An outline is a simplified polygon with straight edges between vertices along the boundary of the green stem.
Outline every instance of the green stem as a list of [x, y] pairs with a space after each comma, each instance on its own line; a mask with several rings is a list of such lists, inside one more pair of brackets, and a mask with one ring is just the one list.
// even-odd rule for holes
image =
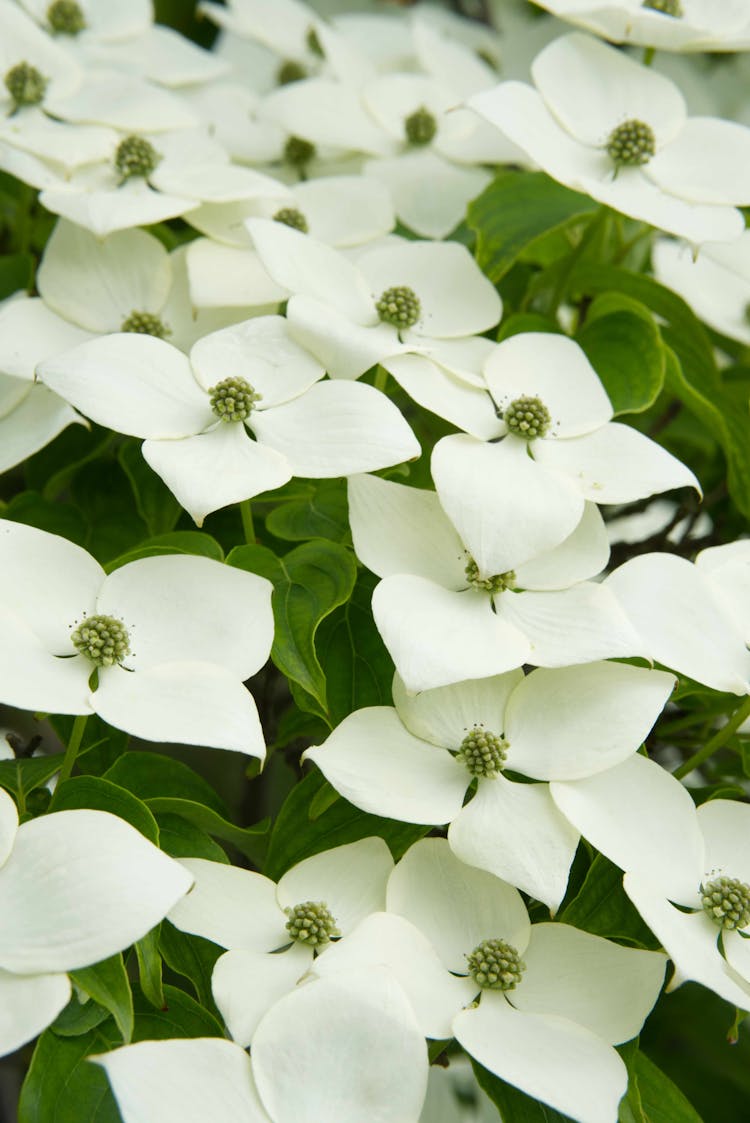
[[385, 392], [387, 384], [388, 374], [384, 367], [378, 365], [376, 369], [374, 384], [374, 388], [382, 392]]
[[255, 544], [256, 538], [250, 499], [240, 502], [239, 507], [245, 539], [248, 544]]
[[648, 47], [644, 49], [643, 61], [642, 61], [644, 66], [651, 67], [655, 54], [655, 47]]
[[725, 725], [697, 752], [676, 769], [673, 774], [677, 779], [681, 779], [710, 758], [717, 750], [723, 746], [750, 715], [750, 697], [748, 697], [738, 708]]
[[58, 783], [61, 783], [69, 778], [75, 763], [78, 751], [80, 747], [88, 718], [88, 714], [76, 716], [59, 775]]

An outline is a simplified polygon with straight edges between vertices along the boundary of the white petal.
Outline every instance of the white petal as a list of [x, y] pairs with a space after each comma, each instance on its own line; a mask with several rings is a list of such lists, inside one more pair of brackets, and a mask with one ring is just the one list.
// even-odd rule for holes
[[501, 675], [462, 682], [436, 689], [424, 691], [416, 695], [408, 693], [398, 675], [394, 676], [393, 689], [394, 704], [402, 722], [413, 735], [438, 746], [454, 750], [458, 749], [467, 733], [478, 724], [496, 735], [501, 735], [505, 728], [505, 710], [512, 691], [523, 679], [523, 672], [519, 669]]
[[574, 33], [555, 40], [536, 57], [532, 65], [534, 82], [551, 111], [568, 131], [586, 144], [604, 146], [613, 128], [625, 121], [635, 119], [647, 122], [654, 132], [659, 146], [671, 140], [684, 125], [686, 117], [685, 103], [677, 87], [660, 73], [639, 64], [628, 56], [588, 35]]
[[252, 440], [241, 423], [220, 423], [207, 432], [179, 440], [146, 440], [142, 447], [144, 459], [162, 479], [199, 527], [206, 516], [216, 510], [280, 486], [292, 478], [292, 470], [286, 459], [274, 450]]
[[244, 681], [259, 670], [268, 657], [272, 641], [271, 583], [264, 578], [210, 559], [186, 554], [143, 558], [120, 567], [106, 578], [97, 602], [97, 611], [122, 617], [131, 630], [132, 664], [138, 671], [160, 663], [181, 660], [200, 660], [217, 664]]
[[421, 840], [413, 845], [399, 862], [389, 880], [387, 898], [389, 910], [409, 919], [429, 939], [450, 972], [466, 974], [466, 958], [484, 939], [501, 938], [512, 944], [522, 954], [528, 942], [530, 926], [525, 907], [518, 891], [491, 874], [464, 864], [454, 854], [444, 838]]
[[391, 194], [381, 183], [363, 176], [326, 176], [297, 184], [293, 189], [293, 196], [299, 209], [305, 216], [314, 238], [335, 246], [361, 245], [391, 231], [395, 224]]
[[699, 570], [688, 561], [669, 554], [647, 554], [633, 559], [615, 570], [605, 584], [614, 594], [643, 640], [644, 654], [715, 689], [741, 694], [747, 693], [750, 677], [750, 657], [740, 633]]
[[158, 313], [166, 301], [171, 282], [168, 252], [157, 239], [141, 230], [120, 231], [101, 241], [84, 228], [62, 220], [57, 225], [47, 245], [37, 276], [37, 286], [46, 303], [60, 315], [74, 324], [93, 332], [117, 332], [124, 320], [134, 311]]
[[408, 575], [387, 576], [374, 591], [372, 605], [376, 624], [408, 690], [419, 691], [473, 678], [481, 678], [511, 670], [529, 660], [529, 647], [521, 632], [493, 612], [490, 597], [470, 590], [454, 592], [421, 577]]
[[326, 78], [316, 78], [289, 84], [275, 91], [263, 101], [263, 118], [281, 125], [288, 134], [302, 137], [316, 145], [348, 151], [378, 154], [386, 154], [394, 150], [393, 141], [372, 119], [357, 96], [353, 96], [349, 87]]
[[296, 942], [282, 953], [263, 953], [242, 949], [228, 951], [218, 959], [213, 970], [211, 983], [213, 996], [233, 1040], [244, 1048], [249, 1047], [258, 1024], [269, 1009], [295, 987], [312, 965], [314, 950]]
[[485, 390], [466, 382], [441, 366], [428, 354], [405, 354], [390, 356], [381, 360], [382, 365], [418, 404], [454, 424], [459, 428], [481, 440], [489, 440], [498, 435], [498, 420], [488, 394]]
[[197, 1038], [181, 1040], [145, 1041], [91, 1058], [106, 1070], [124, 1123], [147, 1123], [158, 1118], [161, 1123], [205, 1123], [206, 1118], [215, 1123], [269, 1123], [269, 1119], [261, 1105], [256, 1091], [249, 1057], [238, 1045], [216, 1038]]
[[38, 974], [29, 976], [13, 975], [0, 969], [0, 1056], [6, 1056], [37, 1036], [49, 1025], [68, 1002], [71, 992], [71, 984], [66, 974]]
[[[526, 396], [539, 397], [551, 414], [551, 426], [548, 438], [577, 436], [598, 429], [612, 418], [612, 407], [600, 380], [583, 351], [573, 340], [561, 335], [549, 333], [528, 332], [515, 335], [499, 343], [485, 365], [485, 379], [497, 406], [503, 411], [514, 399]], [[534, 455], [540, 442], [535, 440], [531, 445]]]
[[315, 356], [334, 379], [355, 379], [386, 357], [406, 352], [407, 346], [399, 342], [398, 334], [392, 326], [384, 323], [373, 326], [362, 326], [331, 305], [304, 295], [296, 295], [288, 301], [287, 314], [291, 332], [295, 339]]
[[[489, 177], [482, 169], [474, 167], [459, 167], [432, 151], [405, 153], [395, 158], [372, 159], [364, 165], [364, 174], [384, 184], [389, 189], [398, 218], [414, 232], [424, 238], [446, 238], [464, 217], [468, 203], [478, 196], [489, 181]], [[430, 191], [426, 192], [423, 185], [430, 182]]]
[[533, 1097], [573, 1118], [579, 1123], [612, 1123], [617, 1118], [618, 1104], [627, 1087], [628, 1078], [626, 1067], [615, 1050], [589, 1031], [565, 1019], [551, 1015], [537, 1015], [518, 1012], [503, 997], [487, 992], [478, 1008], [462, 1012], [454, 1021], [454, 1035], [467, 1052], [489, 1070]]
[[62, 319], [39, 298], [15, 299], [4, 305], [0, 314], [0, 371], [18, 379], [33, 380], [36, 364], [89, 339], [89, 333]]
[[[691, 306], [705, 323], [731, 338], [750, 344], [750, 325], [745, 321], [744, 310], [750, 299], [750, 279], [735, 271], [712, 254], [702, 251], [694, 262], [690, 246], [660, 237], [654, 244], [652, 254], [654, 272], [660, 282], [681, 295]], [[738, 241], [738, 247], [745, 256], [750, 240], [744, 233]]]
[[448, 839], [452, 849], [461, 860], [497, 876], [546, 904], [554, 914], [566, 891], [570, 867], [579, 841], [579, 834], [555, 807], [546, 784], [509, 783], [503, 776], [493, 780], [481, 780], [476, 794], [449, 827]]
[[736, 620], [746, 640], [750, 645], [750, 541], [743, 539], [717, 547], [711, 547], [700, 552], [694, 561], [699, 570], [709, 576], [713, 592], [718, 596], [731, 616]]
[[526, 442], [506, 438], [495, 445], [461, 434], [442, 438], [433, 449], [431, 468], [440, 501], [475, 561], [483, 578], [502, 574], [556, 546], [573, 532], [583, 513], [583, 499], [567, 482], [539, 467], [529, 455]]
[[336, 790], [356, 806], [370, 813], [413, 823], [442, 824], [453, 818], [461, 808], [469, 777], [465, 769], [446, 752], [441, 751], [412, 735], [405, 729], [394, 710], [388, 707], [372, 707], [359, 710], [344, 719], [321, 746], [307, 749], [305, 759], [313, 760]]
[[585, 502], [583, 515], [572, 533], [557, 546], [546, 552], [539, 554], [516, 568], [516, 585], [522, 589], [538, 591], [560, 589], [597, 576], [606, 566], [610, 553], [609, 535], [603, 519], [594, 503]]
[[182, 863], [195, 880], [192, 890], [173, 907], [168, 916], [169, 921], [182, 931], [202, 937], [227, 948], [244, 949], [258, 953], [270, 952], [289, 943], [290, 938], [285, 928], [286, 918], [276, 902], [276, 886], [271, 880], [260, 874], [222, 863], [195, 858], [183, 859]]
[[102, 188], [94, 190], [79, 190], [68, 187], [54, 187], [43, 190], [40, 196], [40, 203], [53, 213], [63, 216], [99, 236], [104, 237], [116, 231], [161, 222], [167, 219], [181, 216], [196, 206], [195, 201], [181, 196], [173, 196], [154, 191], [143, 182], [134, 183], [131, 179], [120, 187]]
[[348, 482], [349, 514], [355, 550], [361, 561], [376, 574], [382, 577], [406, 573], [419, 575], [454, 589], [465, 587], [465, 554], [462, 543], [444, 512], [435, 493], [364, 475], [354, 475]]
[[413, 334], [448, 338], [469, 336], [487, 330], [498, 322], [502, 313], [502, 304], [496, 289], [481, 272], [474, 259], [465, 247], [455, 242], [417, 242], [413, 241], [368, 251], [358, 258], [358, 265], [369, 286], [374, 299], [379, 299], [383, 292], [394, 286], [409, 286], [420, 300], [420, 317], [412, 330]]
[[319, 978], [334, 978], [340, 971], [386, 967], [391, 972], [406, 994], [414, 1010], [423, 1034], [431, 1038], [451, 1038], [451, 1020], [461, 1008], [471, 1002], [476, 993], [476, 985], [469, 979], [456, 977], [447, 971], [434, 949], [419, 929], [398, 914], [379, 912], [368, 917], [344, 939], [328, 948], [315, 962], [314, 971]]
[[31, 387], [18, 406], [4, 417], [0, 417], [0, 473], [18, 464], [44, 447], [69, 425], [74, 423], [86, 425], [85, 421], [60, 397], [39, 384]]
[[743, 983], [750, 985], [750, 942], [738, 931], [728, 930], [723, 933], [724, 956], [731, 969], [739, 975]]
[[92, 666], [80, 656], [72, 658], [59, 658], [49, 652], [23, 620], [7, 608], [0, 606], [0, 690], [5, 704], [33, 711], [63, 714], [90, 714], [88, 681]]
[[417, 1120], [423, 1102], [427, 1079], [427, 1056], [424, 1040], [405, 994], [387, 970], [375, 968], [362, 972], [347, 972], [335, 978], [317, 980], [292, 992], [273, 1007], [259, 1025], [253, 1041], [253, 1066], [260, 1096], [276, 1123], [371, 1123], [391, 1123], [395, 1120]]
[[675, 678], [669, 674], [615, 663], [595, 662], [587, 665], [535, 670], [520, 683], [511, 695], [506, 714], [505, 734], [510, 743], [507, 766], [524, 774], [542, 780], [575, 780], [608, 769], [635, 753], [653, 726], [674, 688]]
[[590, 582], [583, 582], [568, 589], [538, 593], [530, 591], [515, 594], [507, 590], [495, 598], [497, 615], [525, 636], [532, 648], [528, 661], [538, 666], [564, 666], [574, 663], [584, 663], [606, 658], [635, 656], [643, 653], [643, 643], [634, 631], [616, 600], [607, 587]]
[[185, 102], [177, 96], [138, 77], [110, 71], [92, 71], [78, 91], [63, 98], [55, 98], [51, 108], [55, 115], [75, 123], [105, 124], [127, 133], [158, 132], [188, 128], [196, 123], [195, 118]]
[[0, 789], [0, 868], [11, 852], [18, 827], [18, 813], [15, 803], [11, 797], [4, 789]]
[[71, 810], [50, 814], [28, 821], [18, 829], [13, 852], [0, 873], [0, 965], [19, 974], [69, 970], [99, 962], [142, 938], [190, 888], [192, 879], [185, 869], [161, 852], [128, 823], [109, 813], [90, 810]]
[[715, 799], [701, 805], [697, 812], [698, 821], [705, 841], [705, 866], [706, 880], [716, 871], [750, 884], [750, 807], [743, 803], [722, 799]]
[[[677, 137], [648, 163], [644, 173], [667, 192], [696, 203], [746, 205], [750, 199], [750, 133], [745, 125], [730, 121], [707, 117], [693, 117], [687, 120]], [[710, 159], [701, 158], [706, 153], [710, 153]]]
[[666, 957], [660, 953], [624, 947], [566, 924], [541, 923], [532, 926], [529, 945], [524, 953], [526, 968], [520, 985], [510, 996], [515, 1007], [522, 1012], [558, 1015], [586, 1028], [613, 1046], [637, 1036], [661, 989], [666, 967]]
[[82, 614], [91, 612], [105, 575], [100, 565], [81, 547], [61, 537], [21, 523], [0, 519], [0, 566], [4, 579], [0, 587], [0, 603], [21, 617], [50, 652], [62, 655], [72, 655], [74, 650], [69, 637], [74, 623]]
[[101, 337], [82, 344], [41, 364], [37, 373], [45, 383], [97, 423], [134, 436], [156, 439], [182, 437], [200, 432], [214, 420], [206, 395], [196, 384], [187, 357], [168, 343], [155, 337], [132, 332]]
[[568, 783], [552, 783], [551, 792], [558, 807], [592, 844], [620, 867], [649, 882], [671, 899], [694, 905], [704, 870], [704, 846], [693, 801], [684, 787], [656, 763], [640, 755], [634, 755], [623, 763], [594, 777]]
[[343, 256], [329, 246], [283, 224], [263, 219], [249, 219], [247, 225], [259, 255], [271, 277], [290, 293], [307, 295], [334, 306], [356, 323], [366, 325], [376, 323], [375, 309], [364, 280], [356, 268]]
[[626, 874], [623, 883], [626, 892], [644, 920], [660, 941], [675, 965], [676, 973], [669, 985], [669, 991], [687, 980], [698, 982], [714, 991], [732, 1005], [746, 1010], [750, 997], [750, 984], [745, 985], [721, 956], [717, 946], [719, 929], [702, 910], [687, 914], [674, 907], [651, 881], [632, 874]]
[[328, 382], [317, 383], [300, 397], [273, 410], [259, 410], [248, 421], [259, 441], [275, 450], [287, 459], [295, 476], [318, 478], [331, 478], [376, 470], [419, 457], [420, 447], [411, 429], [398, 409], [385, 394], [367, 385], [354, 382]]
[[188, 246], [186, 257], [192, 303], [198, 308], [220, 308], [231, 307], [246, 310], [252, 308], [276, 305], [285, 299], [288, 291], [270, 277], [257, 253], [251, 249], [224, 245], [207, 238], [199, 238]]
[[236, 675], [222, 667], [206, 662], [171, 662], [131, 672], [115, 666], [100, 676], [100, 684], [90, 703], [103, 719], [117, 728], [150, 741], [180, 743], [233, 750], [263, 759], [265, 755], [265, 743], [254, 699]]
[[323, 900], [333, 914], [340, 930], [344, 936], [366, 916], [385, 907], [386, 884], [394, 864], [388, 847], [382, 839], [373, 836], [318, 853], [294, 866], [282, 876], [277, 887], [277, 899], [282, 910], [309, 901]]
[[700, 492], [700, 486], [694, 474], [676, 458], [655, 442], [631, 427], [623, 424], [610, 423], [594, 432], [568, 440], [548, 440], [535, 442], [534, 457], [537, 462], [564, 475], [579, 488], [586, 498], [600, 504], [629, 502], [676, 488], [690, 486]]

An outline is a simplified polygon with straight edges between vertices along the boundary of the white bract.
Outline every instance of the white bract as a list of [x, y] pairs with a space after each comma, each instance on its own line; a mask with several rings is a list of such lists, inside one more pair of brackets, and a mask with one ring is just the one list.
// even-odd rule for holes
[[704, 243], [698, 256], [694, 257], [689, 246], [659, 238], [652, 250], [654, 272], [659, 281], [679, 294], [705, 323], [722, 334], [750, 346], [750, 231], [746, 231], [732, 244]]
[[[594, 663], [584, 666], [534, 671], [526, 677], [519, 671], [409, 695], [397, 675], [393, 683], [394, 707], [362, 708], [345, 718], [321, 746], [308, 749], [303, 757], [314, 761], [329, 781], [347, 800], [369, 813], [412, 822], [440, 825], [449, 823], [448, 840], [453, 851], [465, 862], [495, 874], [556, 910], [563, 897], [579, 834], [554, 805], [546, 781], [583, 779], [607, 771], [636, 752], [668, 698], [675, 680], [664, 673], [609, 663]], [[504, 776], [506, 770], [543, 783], [518, 783]], [[477, 793], [464, 805], [465, 792], [476, 779]]]
[[193, 347], [188, 358], [162, 339], [125, 333], [87, 342], [39, 367], [39, 377], [97, 422], [144, 439], [143, 455], [199, 526], [211, 511], [281, 486], [293, 476], [328, 478], [387, 466], [417, 456], [420, 448], [399, 411], [383, 394], [364, 384], [321, 382], [324, 373], [319, 364], [290, 338], [283, 317], [259, 317], [203, 337]]
[[688, 118], [682, 94], [667, 78], [635, 62], [619, 51], [578, 32], [554, 41], [537, 56], [531, 69], [535, 87], [510, 81], [470, 99], [469, 104], [524, 150], [546, 173], [567, 186], [583, 192], [618, 211], [699, 244], [708, 241], [731, 242], [741, 234], [745, 224], [738, 207], [750, 203], [750, 130], [738, 124], [712, 117]]
[[720, 5], [710, 0], [598, 0], [532, 0], [559, 18], [600, 35], [610, 42], [635, 44], [670, 51], [689, 51], [693, 52], [740, 51], [750, 47], [750, 18], [745, 0], [724, 0]]
[[216, 962], [212, 978], [212, 992], [233, 1039], [244, 1047], [252, 1044], [259, 1023], [269, 1009], [308, 975], [315, 955], [325, 954], [332, 941], [345, 936], [365, 917], [385, 907], [385, 887], [394, 864], [387, 846], [380, 838], [371, 837], [312, 856], [289, 869], [276, 884], [260, 874], [201, 859], [184, 859], [184, 864], [196, 881], [193, 891], [168, 915], [171, 922], [184, 931], [207, 938], [229, 950]]
[[387, 356], [426, 348], [445, 340], [452, 341], [483, 332], [498, 322], [502, 313], [501, 298], [465, 248], [457, 243], [408, 242], [369, 250], [358, 256], [356, 265], [329, 246], [280, 223], [251, 218], [247, 224], [262, 262], [272, 278], [291, 295], [287, 308], [287, 318], [294, 337], [317, 357], [333, 378], [356, 378]]
[[[74, 423], [87, 424], [69, 404], [44, 386], [33, 384], [30, 380], [6, 374], [0, 370], [0, 474], [25, 460], [45, 446], [69, 425]], [[4, 317], [0, 314], [0, 326]]]
[[469, 1054], [496, 1075], [581, 1123], [616, 1123], [618, 1103], [627, 1086], [626, 1068], [613, 1047], [637, 1035], [660, 990], [666, 964], [664, 955], [621, 947], [561, 923], [531, 924], [519, 892], [491, 874], [466, 866], [453, 855], [445, 839], [427, 839], [412, 846], [390, 876], [387, 894], [388, 912], [372, 915], [314, 965], [315, 973], [329, 979], [345, 968], [352, 970], [380, 964], [388, 967], [406, 992], [425, 1035], [436, 1038], [455, 1037]]
[[[126, 564], [108, 575], [86, 551], [63, 538], [23, 524], [2, 520], [0, 524], [0, 564], [5, 578], [0, 591], [0, 678], [3, 702], [28, 710], [79, 715], [96, 712], [108, 723], [144, 739], [226, 748], [263, 758], [265, 746], [254, 700], [242, 683], [265, 664], [273, 640], [270, 581], [197, 555], [165, 555], [145, 558]], [[92, 691], [90, 680], [95, 670], [99, 681]]]
[[[349, 479], [350, 520], [356, 553], [365, 565], [383, 579], [373, 594], [374, 618], [408, 691], [417, 691], [501, 673], [526, 663], [553, 667], [639, 653], [642, 644], [609, 589], [589, 580], [605, 567], [609, 551], [604, 525], [594, 504], [586, 504], [580, 523], [561, 544], [548, 551], [534, 543], [534, 519], [517, 527], [495, 523], [495, 541], [505, 536], [503, 564], [499, 569], [483, 569], [470, 553], [440, 503], [438, 494], [368, 476], [355, 476]], [[516, 455], [515, 487], [526, 487], [531, 462], [522, 447]], [[468, 511], [483, 516], [466, 498]]]
[[15, 803], [5, 791], [0, 788], [0, 1056], [12, 1052], [41, 1032], [68, 1002], [72, 988], [66, 972], [92, 965], [130, 946], [154, 927], [192, 884], [191, 876], [126, 822], [109, 813], [92, 810], [68, 810], [46, 815], [19, 825]]

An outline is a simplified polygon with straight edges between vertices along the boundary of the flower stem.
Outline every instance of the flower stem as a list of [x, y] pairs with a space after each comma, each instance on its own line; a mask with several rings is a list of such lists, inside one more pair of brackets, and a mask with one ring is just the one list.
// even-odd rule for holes
[[723, 727], [697, 752], [676, 769], [673, 774], [677, 779], [681, 779], [703, 763], [728, 741], [739, 727], [750, 715], [750, 697], [747, 697]]
[[239, 507], [245, 539], [248, 544], [254, 544], [256, 540], [251, 504], [250, 499], [239, 502]]
[[644, 66], [650, 67], [652, 65], [653, 59], [655, 55], [655, 48], [652, 46], [644, 49], [644, 53], [642, 62]]
[[78, 751], [80, 747], [88, 718], [88, 714], [76, 716], [73, 726], [60, 771], [58, 782], [61, 783], [69, 778], [75, 763]]

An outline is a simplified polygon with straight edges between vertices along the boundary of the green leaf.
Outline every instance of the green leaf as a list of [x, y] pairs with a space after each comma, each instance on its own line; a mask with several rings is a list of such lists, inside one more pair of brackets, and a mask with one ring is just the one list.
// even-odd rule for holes
[[174, 531], [146, 539], [134, 548], [108, 562], [105, 567], [107, 572], [111, 572], [130, 562], [143, 558], [157, 556], [164, 554], [189, 554], [207, 557], [213, 560], [224, 561], [223, 549], [217, 540], [207, 533], [195, 531]]
[[33, 256], [27, 253], [11, 254], [0, 257], [0, 301], [20, 290], [30, 291], [33, 285], [35, 264]]
[[139, 978], [141, 989], [147, 1001], [158, 1008], [164, 1008], [165, 1000], [162, 977], [162, 961], [159, 949], [160, 925], [158, 925], [135, 944], [135, 948], [139, 972]]
[[521, 253], [537, 239], [551, 231], [594, 212], [598, 206], [591, 198], [564, 187], [541, 172], [521, 172], [502, 175], [491, 184], [468, 207], [467, 222], [477, 235], [477, 260], [484, 273], [495, 283], [509, 270]]
[[588, 319], [576, 338], [601, 380], [613, 406], [615, 415], [643, 411], [653, 404], [661, 391], [664, 382], [665, 352], [658, 327], [654, 321], [632, 312], [619, 311]]
[[660, 946], [643, 921], [622, 887], [622, 871], [602, 855], [596, 854], [579, 892], [560, 912], [558, 920], [603, 937], [625, 940], [638, 947], [653, 950]]
[[631, 1070], [635, 1076], [644, 1115], [644, 1123], [702, 1123], [701, 1117], [679, 1089], [640, 1049], [635, 1055]]
[[89, 428], [81, 425], [72, 425], [67, 428], [48, 445], [26, 461], [24, 468], [25, 476], [28, 486], [41, 492], [46, 500], [56, 499], [68, 486], [74, 475], [83, 465], [99, 457], [116, 438], [112, 432], [93, 425]]
[[[489, 1098], [497, 1107], [504, 1123], [570, 1123], [570, 1117], [562, 1114], [534, 1099], [499, 1078], [472, 1059], [472, 1067], [479, 1085]], [[541, 1056], [538, 1063], [543, 1064]]]
[[315, 769], [293, 788], [281, 808], [273, 827], [263, 872], [276, 881], [290, 868], [305, 858], [334, 847], [370, 836], [378, 836], [384, 839], [397, 859], [416, 841], [427, 833], [428, 827], [411, 825], [367, 814], [340, 797], [322, 811], [318, 802], [321, 791], [327, 793], [326, 782], [319, 770]]
[[238, 850], [255, 863], [260, 863], [265, 852], [266, 838], [269, 829], [267, 820], [248, 828], [238, 827], [203, 804], [184, 799], [160, 796], [148, 800], [147, 805], [154, 814], [168, 814], [180, 816], [209, 834], [232, 843]]
[[115, 459], [100, 458], [93, 462], [86, 463], [76, 472], [71, 485], [72, 500], [87, 520], [89, 530], [86, 547], [102, 565], [132, 548], [133, 544], [141, 542], [147, 535], [145, 523], [134, 508], [131, 488], [127, 476]]
[[228, 864], [229, 860], [224, 850], [208, 834], [193, 823], [178, 815], [167, 813], [156, 816], [160, 834], [160, 848], [174, 858], [196, 857]]
[[538, 313], [515, 313], [504, 319], [498, 332], [497, 337], [498, 343], [515, 335], [527, 332], [538, 332], [560, 334], [561, 330], [557, 322]]
[[356, 562], [352, 551], [325, 539], [316, 539], [299, 546], [280, 559], [263, 546], [240, 546], [231, 551], [227, 563], [271, 579], [274, 586], [273, 603], [275, 633], [271, 657], [279, 671], [308, 691], [326, 711], [326, 679], [316, 654], [315, 637], [320, 622], [338, 606], [344, 604], [352, 594], [357, 572]]
[[216, 1016], [185, 992], [171, 985], [164, 985], [165, 1005], [163, 1009], [156, 1009], [141, 995], [135, 995], [136, 1020], [135, 1024], [134, 1041], [149, 1040], [165, 1040], [175, 1038], [220, 1037], [224, 1036], [222, 1025]]
[[122, 755], [105, 774], [105, 778], [130, 791], [144, 801], [156, 797], [177, 797], [203, 804], [224, 817], [228, 816], [228, 809], [219, 795], [203, 777], [182, 762], [159, 753], [143, 751], [131, 751]]
[[35, 527], [68, 539], [78, 545], [84, 545], [88, 535], [88, 525], [82, 514], [74, 507], [49, 500], [35, 491], [25, 491], [14, 496], [3, 509], [3, 518]]
[[92, 999], [111, 1013], [125, 1044], [131, 1043], [134, 1023], [133, 997], [124, 964], [122, 954], [117, 954], [95, 965], [69, 972], [71, 979]]
[[72, 777], [57, 786], [50, 807], [50, 811], [58, 811], [85, 808], [109, 812], [128, 822], [153, 843], [158, 845], [159, 839], [158, 827], [152, 813], [144, 803], [129, 791], [105, 778], [89, 775]]
[[315, 486], [311, 485], [309, 497], [278, 504], [266, 517], [266, 528], [275, 537], [290, 541], [306, 541], [312, 538], [322, 538], [337, 542], [346, 541], [349, 537], [348, 507], [345, 480], [321, 480]]
[[210, 1009], [215, 1009], [211, 985], [211, 978], [214, 966], [224, 949], [210, 941], [201, 937], [184, 933], [166, 920], [161, 924], [160, 941], [160, 950], [164, 960], [172, 970], [188, 980], [194, 988], [199, 1002]]
[[68, 1004], [60, 1013], [50, 1027], [57, 1035], [65, 1037], [69, 1036], [74, 1037], [88, 1032], [111, 1016], [107, 1010], [91, 999], [81, 1003], [74, 994]]
[[118, 455], [118, 459], [130, 482], [138, 513], [144, 521], [150, 535], [161, 535], [172, 531], [179, 518], [182, 508], [161, 479], [145, 461], [140, 448], [140, 442], [130, 441], [121, 446]]
[[15, 796], [19, 803], [23, 804], [32, 791], [44, 785], [60, 768], [64, 754], [58, 753], [53, 755], [0, 761], [0, 786]]

